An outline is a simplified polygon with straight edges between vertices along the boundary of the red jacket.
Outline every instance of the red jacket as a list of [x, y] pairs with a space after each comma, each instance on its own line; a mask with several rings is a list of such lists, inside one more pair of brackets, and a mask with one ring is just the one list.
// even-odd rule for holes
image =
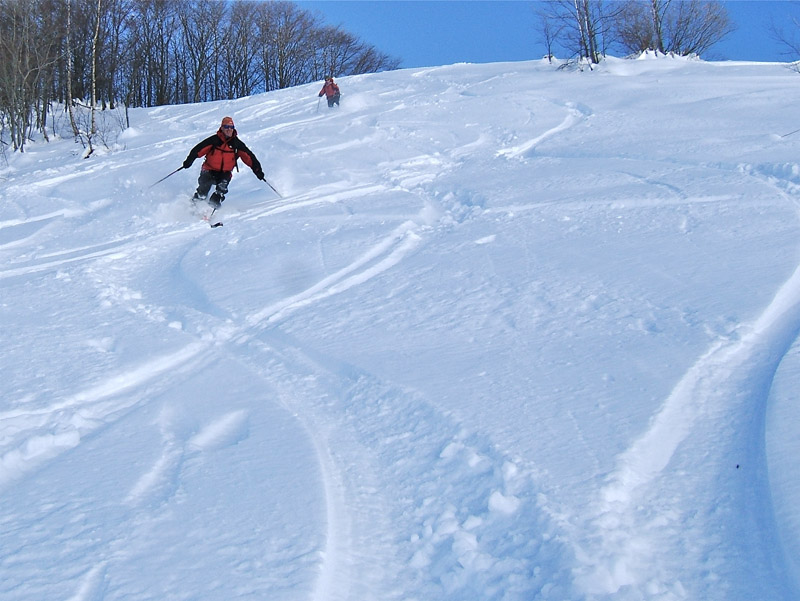
[[327, 95], [325, 96], [329, 98], [339, 93], [339, 89], [338, 85], [331, 80], [325, 83], [317, 96]]
[[192, 162], [197, 158], [206, 156], [202, 169], [210, 171], [232, 172], [237, 166], [238, 157], [257, 174], [262, 171], [260, 163], [253, 152], [238, 138], [236, 129], [231, 137], [227, 138], [221, 128], [217, 133], [203, 140], [192, 149], [187, 157], [187, 161]]

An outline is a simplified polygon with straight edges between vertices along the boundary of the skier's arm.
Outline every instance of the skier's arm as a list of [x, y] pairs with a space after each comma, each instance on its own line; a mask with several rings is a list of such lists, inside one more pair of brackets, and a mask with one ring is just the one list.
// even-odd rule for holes
[[189, 153], [183, 164], [183, 169], [188, 169], [197, 158], [204, 156], [209, 152], [212, 146], [215, 136], [211, 136], [202, 141], [192, 148]]
[[250, 167], [258, 179], [263, 180], [265, 176], [260, 163], [256, 156], [242, 141], [237, 138], [237, 151], [243, 162]]

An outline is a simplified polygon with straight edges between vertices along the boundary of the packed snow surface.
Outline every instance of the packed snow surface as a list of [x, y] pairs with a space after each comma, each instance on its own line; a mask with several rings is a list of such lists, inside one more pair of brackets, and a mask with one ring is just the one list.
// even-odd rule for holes
[[[0, 193], [0, 600], [186, 601], [795, 600], [800, 598], [800, 405], [800, 175], [797, 97], [800, 76], [783, 64], [712, 63], [664, 58], [641, 61], [609, 60], [594, 71], [560, 70], [544, 61], [412, 69], [340, 79], [342, 107], [330, 110], [316, 98], [319, 83], [232, 101], [131, 110], [129, 128], [89, 157], [66, 134], [66, 117], [57, 118], [63, 138], [30, 144], [23, 154], [4, 151]], [[241, 138], [257, 154], [280, 197], [244, 167], [234, 177], [215, 230], [188, 210], [201, 162], [153, 187], [230, 114]]]

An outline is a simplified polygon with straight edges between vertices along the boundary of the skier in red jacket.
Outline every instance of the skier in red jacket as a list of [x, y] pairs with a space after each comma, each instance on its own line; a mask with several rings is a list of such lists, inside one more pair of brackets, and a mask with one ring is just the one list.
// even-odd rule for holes
[[260, 163], [253, 152], [239, 139], [231, 117], [224, 117], [218, 131], [213, 135], [205, 139], [192, 148], [183, 164], [184, 169], [190, 168], [196, 158], [205, 157], [198, 181], [198, 187], [192, 199], [193, 202], [205, 200], [212, 185], [216, 187], [208, 202], [213, 208], [219, 208], [228, 190], [228, 185], [232, 177], [232, 172], [235, 167], [238, 171], [238, 159], [241, 158], [244, 163], [249, 166], [258, 179], [264, 181], [265, 177]]
[[340, 91], [338, 86], [334, 81], [332, 76], [325, 76], [325, 83], [317, 96], [322, 97], [324, 94], [327, 98], [328, 106], [332, 107], [335, 105], [339, 106], [340, 98]]

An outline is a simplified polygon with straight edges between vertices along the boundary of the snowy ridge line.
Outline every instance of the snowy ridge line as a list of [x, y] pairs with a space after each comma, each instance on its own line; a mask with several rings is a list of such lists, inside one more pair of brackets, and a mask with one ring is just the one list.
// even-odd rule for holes
[[[676, 386], [646, 432], [618, 457], [619, 466], [608, 478], [591, 524], [600, 541], [588, 549], [579, 549], [577, 555], [592, 567], [581, 579], [588, 593], [615, 593], [623, 587], [632, 587], [643, 592], [657, 590], [681, 598], [680, 583], [674, 583], [668, 569], [658, 557], [660, 539], [666, 525], [691, 522], [691, 516], [679, 516], [688, 510], [664, 492], [683, 478], [684, 469], [671, 465], [690, 462], [694, 471], [710, 481], [737, 457], [764, 457], [764, 434], [756, 440], [719, 439], [717, 432], [747, 430], [738, 422], [763, 423], [769, 389], [781, 360], [800, 333], [800, 269], [799, 265], [760, 317], [736, 340], [719, 340], [697, 361]], [[742, 493], [732, 501], [748, 508], [752, 497], [769, 498], [769, 481], [756, 477], [759, 486]], [[775, 524], [763, 525], [746, 533], [754, 540], [736, 541], [743, 549], [765, 545], [761, 539], [770, 540], [775, 536], [767, 530]], [[692, 533], [681, 532], [686, 552], [701, 545], [690, 540]], [[769, 564], [781, 565], [785, 560], [774, 546]], [[703, 554], [713, 553], [713, 548], [706, 548]]]
[[[166, 373], [179, 369], [202, 355], [212, 343], [199, 341], [190, 344], [176, 352], [153, 359], [136, 367], [113, 376], [85, 390], [77, 392], [61, 401], [39, 408], [17, 408], [0, 413], [0, 487], [23, 475], [40, 464], [79, 444], [82, 437], [102, 426], [109, 417], [138, 404], [144, 397], [130, 392], [158, 379]], [[131, 395], [127, 400], [116, 403], [103, 402], [127, 393]]]
[[416, 232], [418, 225], [413, 221], [406, 221], [398, 227], [386, 238], [352, 263], [300, 293], [278, 302], [248, 317], [247, 321], [250, 326], [259, 326], [263, 322], [274, 323], [284, 318], [298, 309], [311, 305], [325, 298], [342, 292], [367, 281], [396, 265], [407, 255], [419, 246], [422, 239]]

